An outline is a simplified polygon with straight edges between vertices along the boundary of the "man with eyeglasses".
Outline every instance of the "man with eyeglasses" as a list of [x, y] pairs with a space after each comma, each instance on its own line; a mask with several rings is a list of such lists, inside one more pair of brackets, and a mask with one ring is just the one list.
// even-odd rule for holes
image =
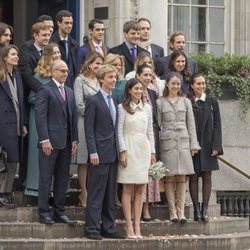
[[[52, 80], [46, 84], [41, 86], [37, 92], [35, 106], [35, 118], [39, 141], [38, 143], [39, 151], [39, 177], [38, 200], [39, 218], [41, 223], [48, 224], [60, 223], [73, 224], [76, 223], [65, 215], [65, 196], [69, 180], [69, 175], [71, 155], [76, 153], [78, 140], [77, 117], [73, 90], [66, 86], [65, 83], [69, 73], [68, 65], [62, 60], [55, 60], [52, 65]], [[54, 205], [53, 218], [50, 214], [48, 205], [50, 189], [52, 181], [53, 177], [53, 187]]]

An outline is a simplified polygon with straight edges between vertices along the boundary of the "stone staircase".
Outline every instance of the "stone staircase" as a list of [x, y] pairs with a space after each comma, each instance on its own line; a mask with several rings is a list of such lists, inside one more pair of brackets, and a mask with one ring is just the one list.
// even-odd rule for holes
[[[63, 224], [45, 225], [38, 222], [37, 207], [19, 207], [15, 209], [8, 209], [0, 208], [0, 250], [21, 250], [25, 249], [36, 250], [62, 250], [76, 249], [87, 250], [111, 250], [142, 249], [153, 250], [157, 249], [188, 250], [250, 250], [250, 243], [249, 218], [220, 217], [220, 205], [211, 205], [209, 208], [210, 221], [207, 223], [201, 223], [195, 222], [190, 219], [186, 225], [172, 224], [168, 219], [168, 207], [163, 205], [150, 207], [150, 211], [153, 221], [142, 223], [142, 234], [145, 236], [143, 240], [132, 240], [128, 239], [120, 240], [105, 239], [101, 241], [95, 241], [86, 239], [83, 232], [85, 212], [83, 208], [75, 206], [67, 206], [66, 211], [67, 215], [71, 218], [77, 220], [77, 224], [72, 226]], [[116, 227], [118, 232], [123, 235], [125, 234], [122, 210], [117, 208], [116, 213]], [[191, 218], [193, 213], [192, 206], [186, 205], [185, 212], [187, 218]]]

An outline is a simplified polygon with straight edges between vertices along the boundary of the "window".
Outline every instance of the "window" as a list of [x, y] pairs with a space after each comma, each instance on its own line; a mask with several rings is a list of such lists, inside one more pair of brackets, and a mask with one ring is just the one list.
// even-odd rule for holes
[[224, 35], [224, 0], [168, 0], [168, 36], [175, 31], [179, 30], [184, 32], [186, 37], [186, 53], [210, 52], [216, 55], [223, 55], [225, 42]]

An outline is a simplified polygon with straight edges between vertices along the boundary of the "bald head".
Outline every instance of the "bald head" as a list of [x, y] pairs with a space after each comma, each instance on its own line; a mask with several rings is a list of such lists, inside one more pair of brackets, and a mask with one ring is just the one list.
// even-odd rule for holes
[[68, 76], [69, 70], [67, 64], [62, 60], [55, 60], [52, 64], [52, 77], [61, 84], [63, 84], [66, 80]]

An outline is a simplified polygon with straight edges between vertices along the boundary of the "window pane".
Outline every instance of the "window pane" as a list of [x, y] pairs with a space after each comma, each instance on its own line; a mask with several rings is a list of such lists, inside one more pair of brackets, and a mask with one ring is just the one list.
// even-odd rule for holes
[[190, 2], [190, 0], [173, 0], [173, 3], [176, 4], [189, 4]]
[[189, 40], [189, 8], [187, 7], [180, 7], [174, 6], [173, 21], [173, 31], [175, 31], [179, 30], [184, 32], [186, 37], [186, 40]]
[[222, 9], [210, 8], [210, 41], [217, 42], [224, 42], [224, 9]]
[[206, 44], [192, 44], [191, 47], [191, 51], [192, 49], [191, 53], [198, 54], [196, 53], [206, 52]]
[[192, 26], [191, 30], [192, 34], [192, 40], [197, 41], [206, 41], [206, 8], [200, 7], [193, 7], [192, 10], [192, 22], [191, 26]]
[[207, 0], [192, 0], [192, 4], [194, 4], [198, 5], [198, 4], [202, 5], [206, 5], [207, 4]]
[[224, 0], [210, 0], [210, 5], [220, 6], [224, 6]]
[[220, 56], [224, 55], [224, 45], [210, 45], [210, 53], [212, 53], [216, 55], [216, 56]]

